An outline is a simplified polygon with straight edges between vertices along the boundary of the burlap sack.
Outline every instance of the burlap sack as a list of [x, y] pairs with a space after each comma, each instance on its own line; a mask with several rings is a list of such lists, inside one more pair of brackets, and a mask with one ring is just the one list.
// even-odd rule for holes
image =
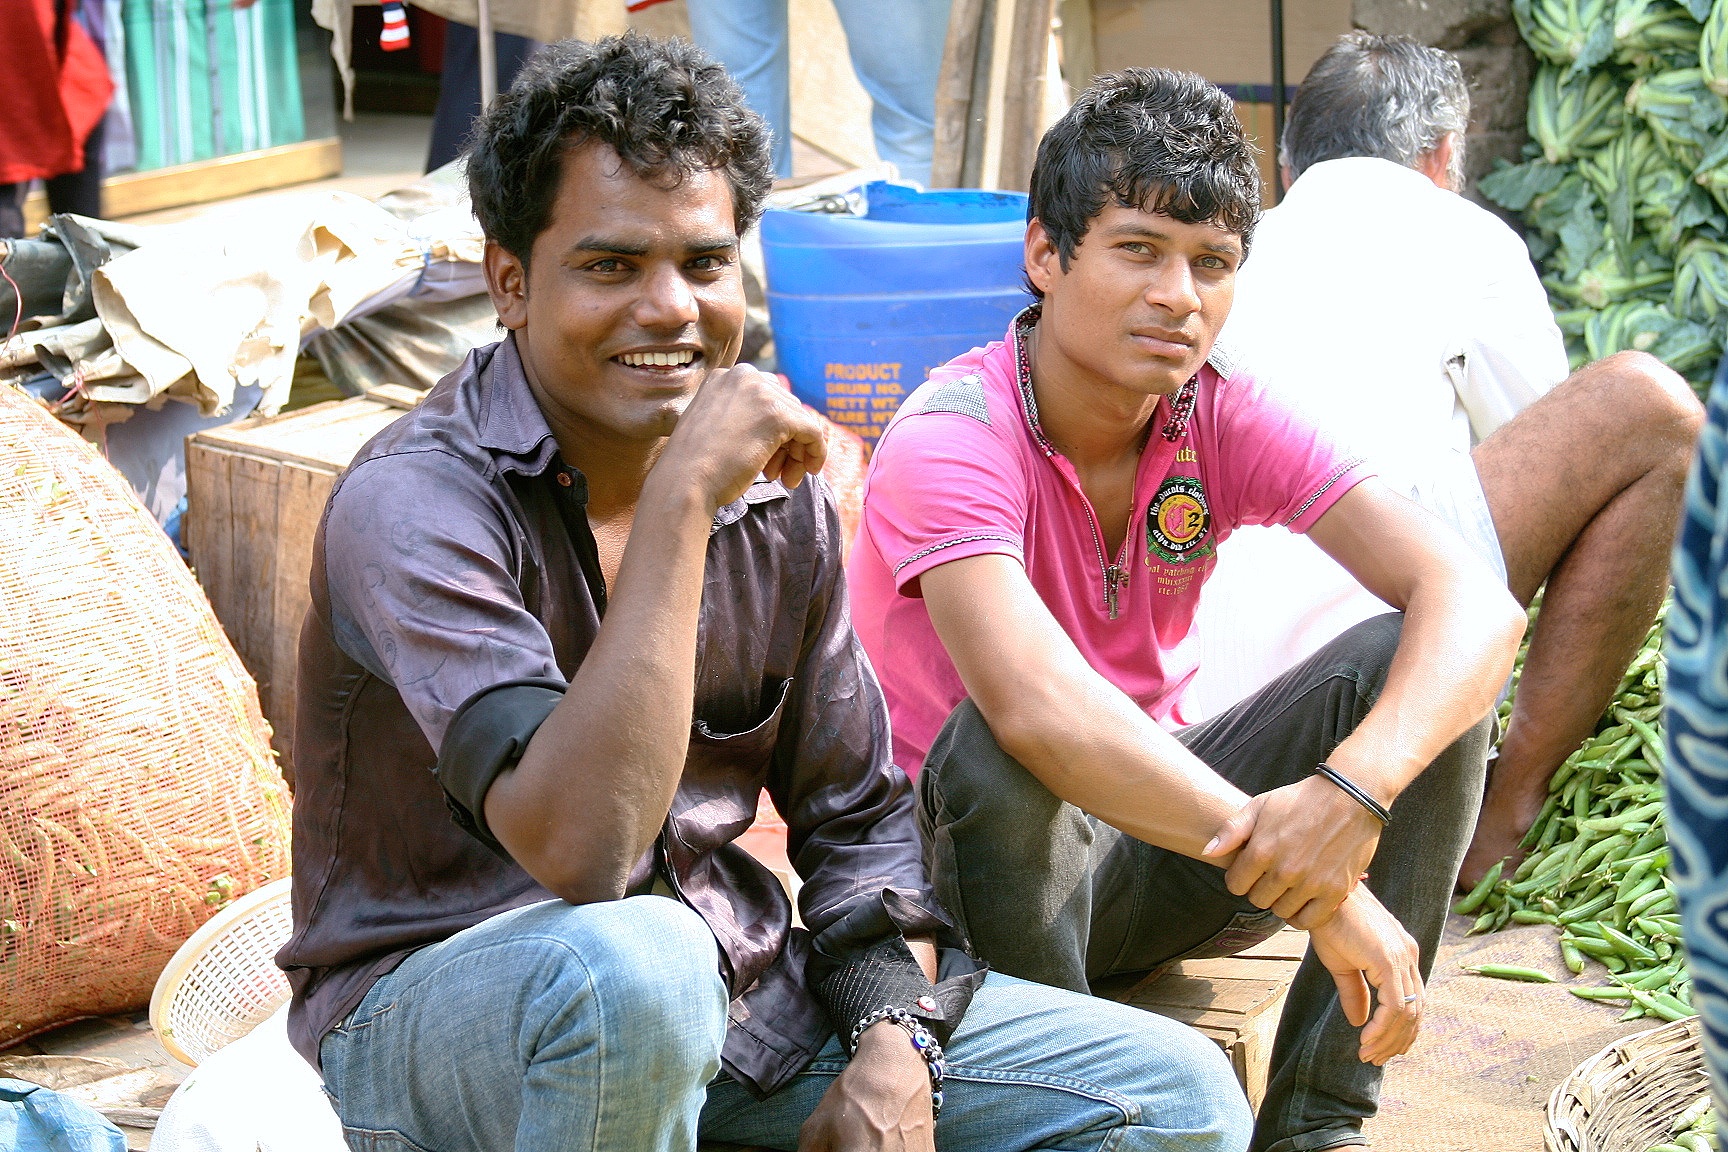
[[89, 446], [24, 394], [0, 386], [0, 1047], [62, 1020], [140, 1007], [172, 951], [227, 900], [287, 873], [289, 865], [288, 797], [271, 755], [255, 689], [192, 575], [121, 476]]

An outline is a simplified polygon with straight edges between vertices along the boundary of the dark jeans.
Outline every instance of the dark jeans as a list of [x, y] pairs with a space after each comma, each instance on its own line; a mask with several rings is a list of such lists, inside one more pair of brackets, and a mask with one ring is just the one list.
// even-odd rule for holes
[[[986, 962], [1011, 976], [1081, 991], [1105, 976], [1151, 970], [1181, 958], [1232, 954], [1277, 931], [1277, 918], [1227, 891], [1222, 869], [1137, 841], [1060, 800], [1000, 747], [970, 699], [954, 711], [930, 751], [920, 780], [921, 816], [937, 892]], [[1255, 795], [1302, 780], [1363, 720], [1384, 684], [1400, 633], [1403, 616], [1392, 613], [1358, 624], [1299, 666], [1222, 715], [1181, 731], [1178, 739], [1227, 780]], [[1253, 1146], [1258, 1152], [1304, 1152], [1361, 1142], [1361, 1123], [1376, 1110], [1382, 1071], [1357, 1059], [1359, 1032], [1343, 1017], [1332, 978], [1310, 953], [1300, 968], [1283, 1012]], [[1490, 728], [1486, 717], [1429, 766], [1397, 801], [1370, 868], [1369, 887], [1419, 942], [1424, 979], [1431, 969], [1451, 891], [1479, 809]]]
[[[439, 96], [435, 108], [425, 171], [431, 172], [456, 159], [465, 151], [473, 124], [480, 114], [479, 34], [475, 27], [450, 20], [446, 26]], [[540, 42], [510, 33], [494, 32], [497, 87], [500, 93], [508, 89], [522, 66], [542, 46]]]

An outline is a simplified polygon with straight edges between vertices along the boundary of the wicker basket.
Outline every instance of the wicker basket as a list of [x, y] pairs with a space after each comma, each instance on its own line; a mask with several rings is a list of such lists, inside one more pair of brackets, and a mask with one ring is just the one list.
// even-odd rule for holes
[[242, 897], [204, 924], [172, 957], [156, 982], [150, 1005], [150, 1022], [165, 1051], [184, 1064], [196, 1066], [229, 1043], [244, 1036], [289, 1000], [291, 991], [285, 975], [274, 963], [274, 954], [286, 943], [292, 931], [291, 878], [283, 878]]
[[1578, 1066], [1553, 1092], [1547, 1106], [1545, 1145], [1549, 1152], [1644, 1152], [1653, 1145], [1669, 1140], [1672, 1121], [1709, 1090], [1696, 1016], [1617, 1040]]

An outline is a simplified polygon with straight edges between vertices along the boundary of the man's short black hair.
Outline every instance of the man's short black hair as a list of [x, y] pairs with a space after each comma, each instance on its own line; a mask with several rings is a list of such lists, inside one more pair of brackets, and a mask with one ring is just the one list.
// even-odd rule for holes
[[731, 188], [736, 225], [741, 234], [756, 222], [773, 179], [768, 130], [761, 117], [747, 108], [741, 91], [720, 65], [683, 39], [654, 39], [630, 32], [592, 42], [564, 41], [545, 46], [520, 71], [514, 83], [475, 124], [466, 169], [474, 211], [486, 235], [526, 264], [535, 238], [549, 226], [565, 154], [573, 147], [592, 142], [607, 145], [641, 178], [673, 184], [695, 171], [723, 171]]
[[1095, 218], [1110, 199], [1123, 206], [1165, 214], [1184, 223], [1214, 223], [1240, 236], [1245, 254], [1260, 212], [1260, 176], [1254, 147], [1244, 133], [1228, 94], [1196, 74], [1160, 69], [1130, 68], [1098, 78], [1041, 140], [1030, 184], [1029, 216], [1039, 219], [1059, 254], [1064, 269]]

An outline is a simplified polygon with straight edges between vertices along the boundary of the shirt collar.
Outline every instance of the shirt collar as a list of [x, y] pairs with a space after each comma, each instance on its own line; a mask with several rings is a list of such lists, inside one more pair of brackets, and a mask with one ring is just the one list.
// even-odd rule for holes
[[481, 395], [480, 446], [500, 456], [499, 469], [529, 476], [541, 475], [552, 465], [558, 450], [548, 423], [528, 383], [513, 331], [492, 348], [490, 358], [476, 366]]
[[1311, 198], [1330, 198], [1343, 194], [1362, 198], [1390, 196], [1425, 197], [1441, 191], [1422, 173], [1395, 162], [1375, 157], [1353, 156], [1319, 162], [1306, 169], [1287, 191], [1280, 202], [1280, 208], [1294, 200], [1299, 204]]
[[[1058, 454], [1042, 429], [1038, 414], [1026, 338], [1041, 318], [1042, 304], [1035, 302], [1016, 315], [1010, 327], [1008, 344], [1011, 350], [1024, 419], [1035, 441], [1047, 457]], [[1184, 383], [1173, 399], [1168, 396], [1162, 397], [1153, 415], [1153, 421], [1163, 420], [1161, 434], [1165, 440], [1176, 441], [1185, 434], [1197, 399], [1198, 379], [1197, 373]]]

